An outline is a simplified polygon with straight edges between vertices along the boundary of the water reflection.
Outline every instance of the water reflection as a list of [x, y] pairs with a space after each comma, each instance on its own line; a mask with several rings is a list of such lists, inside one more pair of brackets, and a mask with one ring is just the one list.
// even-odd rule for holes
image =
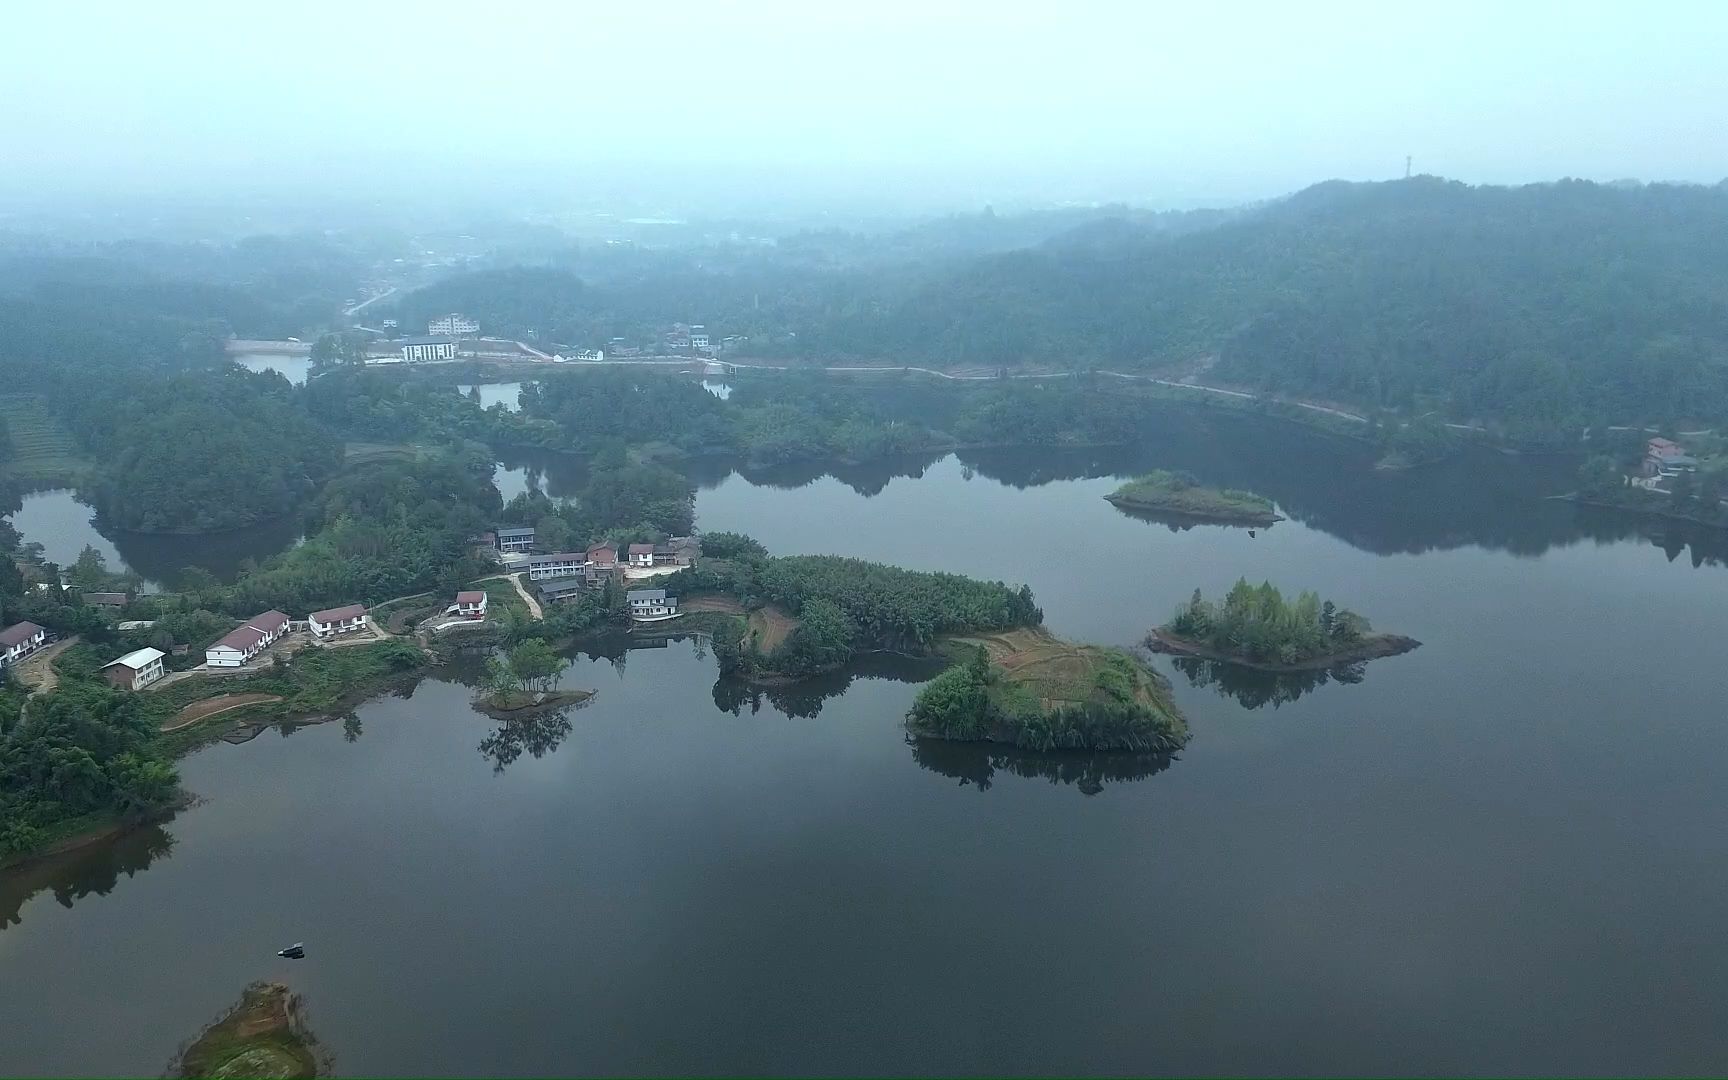
[[[1114, 509], [1121, 515], [1151, 524], [1162, 525], [1173, 533], [1187, 532], [1198, 526], [1207, 526], [1245, 528], [1249, 527], [1226, 522], [1218, 522], [1176, 514], [1112, 504]], [[1272, 528], [1270, 524], [1261, 524], [1249, 528], [1251, 534]]]
[[737, 717], [747, 708], [752, 715], [760, 711], [764, 703], [792, 718], [813, 719], [820, 715], [825, 703], [844, 694], [857, 679], [876, 679], [913, 684], [925, 682], [941, 672], [947, 663], [938, 659], [923, 659], [883, 653], [861, 655], [845, 668], [788, 684], [756, 684], [737, 679], [722, 677], [715, 682], [712, 695], [716, 707]]
[[525, 752], [536, 760], [556, 751], [572, 731], [571, 712], [587, 704], [587, 701], [531, 716], [500, 721], [498, 727], [481, 741], [477, 748], [482, 755], [492, 762], [494, 775], [501, 774]]
[[1176, 757], [1167, 753], [1153, 753], [1056, 751], [1042, 752], [983, 742], [960, 742], [908, 737], [907, 742], [915, 762], [923, 769], [956, 779], [960, 786], [975, 786], [980, 792], [990, 790], [998, 771], [1025, 778], [1046, 780], [1051, 784], [1076, 786], [1082, 795], [1091, 796], [1100, 793], [1107, 783], [1139, 782], [1167, 769]]
[[1291, 672], [1265, 672], [1228, 663], [1193, 657], [1171, 657], [1172, 665], [1186, 677], [1193, 686], [1214, 688], [1220, 695], [1234, 698], [1249, 710], [1271, 704], [1275, 709], [1331, 682], [1346, 684], [1360, 683], [1365, 675], [1366, 663], [1349, 664], [1326, 670]]
[[60, 906], [71, 908], [76, 901], [92, 895], [105, 896], [116, 887], [121, 876], [130, 877], [171, 854], [175, 840], [161, 825], [151, 825], [56, 856], [52, 856], [0, 872], [0, 930], [20, 924], [22, 907], [38, 893], [49, 889]]

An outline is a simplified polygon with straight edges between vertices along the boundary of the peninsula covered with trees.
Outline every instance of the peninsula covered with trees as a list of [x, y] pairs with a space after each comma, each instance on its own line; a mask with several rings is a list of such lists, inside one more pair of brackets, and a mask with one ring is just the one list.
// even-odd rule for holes
[[1151, 631], [1144, 644], [1155, 652], [1230, 662], [1267, 671], [1321, 670], [1410, 651], [1421, 644], [1412, 638], [1373, 632], [1366, 619], [1307, 590], [1291, 600], [1268, 581], [1257, 587], [1240, 578], [1219, 605], [1206, 600], [1198, 589], [1167, 624]]
[[1127, 482], [1105, 498], [1120, 509], [1173, 515], [1200, 520], [1232, 524], [1268, 526], [1283, 518], [1275, 512], [1272, 501], [1248, 491], [1203, 487], [1195, 476], [1187, 472], [1156, 470]]

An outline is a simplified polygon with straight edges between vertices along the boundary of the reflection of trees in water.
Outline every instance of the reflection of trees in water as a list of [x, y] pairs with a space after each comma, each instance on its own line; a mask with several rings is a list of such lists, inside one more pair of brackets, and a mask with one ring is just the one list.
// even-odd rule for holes
[[111, 840], [95, 843], [68, 853], [0, 871], [0, 929], [20, 923], [23, 905], [39, 892], [50, 889], [59, 905], [69, 908], [77, 901], [91, 895], [106, 896], [116, 886], [121, 875], [130, 877], [171, 854], [174, 842], [172, 837], [161, 825], [152, 825], [130, 831]]
[[792, 718], [812, 719], [818, 716], [826, 702], [845, 693], [856, 679], [881, 679], [907, 683], [920, 683], [931, 679], [946, 666], [946, 661], [915, 658], [883, 653], [871, 653], [859, 657], [842, 669], [781, 685], [759, 685], [723, 676], [716, 681], [713, 690], [714, 703], [723, 711], [738, 716], [747, 706], [752, 714], [758, 712], [764, 703]]
[[864, 497], [876, 496], [895, 478], [920, 478], [934, 464], [948, 455], [944, 452], [916, 455], [899, 455], [858, 463], [846, 463], [832, 459], [810, 459], [770, 465], [753, 464], [735, 457], [713, 457], [693, 460], [680, 467], [700, 488], [713, 488], [734, 472], [753, 486], [792, 490], [808, 486], [830, 476]]
[[501, 721], [496, 729], [482, 740], [477, 748], [483, 756], [492, 761], [494, 774], [501, 774], [525, 752], [535, 760], [556, 751], [573, 728], [568, 714], [587, 703], [581, 702], [531, 716]]
[[1365, 674], [1366, 662], [1342, 665], [1328, 670], [1273, 673], [1257, 670], [1229, 663], [1194, 657], [1171, 657], [1173, 665], [1196, 687], [1212, 687], [1221, 695], [1236, 698], [1245, 708], [1254, 709], [1270, 704], [1276, 709], [1329, 682], [1352, 684], [1361, 682]]
[[1106, 784], [1144, 780], [1168, 768], [1175, 759], [1173, 754], [1159, 753], [1059, 751], [1039, 752], [986, 742], [966, 742], [908, 737], [914, 761], [924, 769], [959, 780], [959, 786], [975, 786], [981, 791], [989, 790], [998, 771], [1025, 778], [1045, 780], [1052, 784], [1073, 785], [1089, 797], [1102, 791]]

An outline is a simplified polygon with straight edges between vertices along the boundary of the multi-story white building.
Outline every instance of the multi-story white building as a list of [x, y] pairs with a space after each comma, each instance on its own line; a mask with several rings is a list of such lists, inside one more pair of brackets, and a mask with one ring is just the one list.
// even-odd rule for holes
[[452, 313], [430, 320], [428, 324], [428, 334], [446, 336], [477, 335], [480, 329], [478, 321], [459, 313]]
[[452, 339], [435, 337], [404, 338], [399, 342], [401, 349], [401, 356], [404, 362], [417, 362], [454, 359], [456, 355], [456, 344]]
[[273, 610], [258, 615], [208, 647], [206, 651], [206, 665], [210, 667], [238, 667], [254, 658], [280, 638], [286, 631], [290, 620], [286, 614]]
[[553, 554], [531, 556], [528, 560], [528, 569], [529, 579], [536, 581], [581, 575], [588, 561], [585, 553], [555, 553]]
[[104, 674], [110, 684], [122, 689], [139, 690], [163, 677], [165, 671], [163, 663], [165, 654], [153, 648], [145, 648], [127, 654], [105, 665]]
[[364, 629], [368, 626], [368, 618], [365, 607], [359, 603], [312, 613], [308, 616], [308, 628], [315, 638], [326, 639], [341, 634]]
[[689, 342], [692, 349], [705, 350], [710, 347], [710, 339], [704, 325], [698, 324], [690, 326], [689, 335]]

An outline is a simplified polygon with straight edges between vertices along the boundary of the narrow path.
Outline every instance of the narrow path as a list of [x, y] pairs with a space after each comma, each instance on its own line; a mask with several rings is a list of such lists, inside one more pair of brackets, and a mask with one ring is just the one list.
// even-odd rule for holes
[[285, 699], [278, 695], [261, 693], [224, 694], [186, 706], [162, 725], [159, 730], [165, 733], [179, 730], [223, 713], [255, 704], [280, 702]]
[[15, 673], [20, 680], [31, 687], [28, 696], [32, 697], [56, 689], [59, 679], [52, 665], [53, 659], [80, 640], [79, 635], [73, 635], [37, 651], [18, 664]]
[[478, 580], [483, 581], [507, 579], [513, 583], [518, 594], [526, 605], [532, 617], [537, 620], [544, 618], [543, 609], [539, 601], [532, 596], [522, 583], [522, 572], [492, 575]]

